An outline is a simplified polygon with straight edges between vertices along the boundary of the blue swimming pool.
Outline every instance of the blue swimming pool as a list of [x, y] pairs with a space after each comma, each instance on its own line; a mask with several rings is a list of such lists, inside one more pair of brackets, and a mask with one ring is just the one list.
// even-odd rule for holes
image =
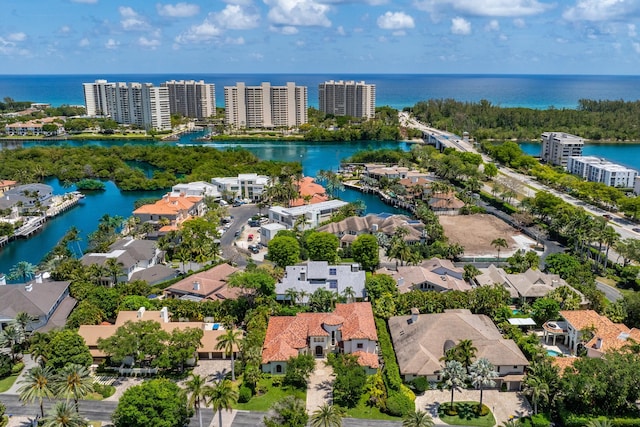
[[547, 355], [549, 356], [556, 357], [560, 355], [561, 353], [557, 351], [549, 349], [547, 349]]

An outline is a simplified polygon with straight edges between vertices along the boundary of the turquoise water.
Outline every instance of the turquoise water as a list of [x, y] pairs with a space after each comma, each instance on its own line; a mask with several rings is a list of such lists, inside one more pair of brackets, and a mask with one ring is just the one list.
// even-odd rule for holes
[[[87, 245], [87, 235], [96, 229], [100, 218], [105, 214], [116, 215], [126, 218], [131, 216], [135, 201], [144, 197], [160, 196], [165, 191], [147, 192], [122, 192], [111, 182], [106, 182], [106, 191], [90, 193], [74, 208], [47, 222], [41, 231], [28, 240], [16, 240], [0, 249], [0, 273], [7, 273], [18, 261], [27, 261], [37, 265], [46, 253], [59, 241], [71, 226], [75, 226], [79, 229], [81, 239], [78, 252], [85, 249]], [[302, 162], [304, 175], [315, 176], [320, 169], [337, 170], [341, 160], [360, 150], [379, 147], [399, 147], [408, 149], [407, 144], [394, 142], [365, 142], [349, 144], [323, 143], [306, 143], [258, 142], [244, 143], [240, 141], [221, 144], [210, 144], [219, 149], [241, 146], [252, 152], [260, 158]], [[349, 188], [338, 194], [339, 198], [349, 202], [361, 200], [366, 204], [366, 213], [406, 213], [384, 203], [374, 195], [360, 193]], [[131, 142], [117, 141], [68, 141], [54, 144], [77, 146], [89, 144], [103, 146], [127, 144]], [[50, 180], [46, 183], [53, 186], [55, 195], [75, 190], [75, 188], [63, 188], [57, 180]], [[178, 143], [189, 144], [202, 134], [185, 134]], [[39, 143], [29, 142], [23, 146], [35, 146]]]
[[549, 356], [556, 357], [560, 355], [561, 353], [554, 350], [548, 349], [547, 351], [547, 355]]
[[478, 101], [484, 98], [497, 105], [539, 108], [576, 108], [580, 99], [612, 99], [635, 100], [640, 99], [640, 76], [536, 75], [477, 75], [385, 74], [184, 74], [171, 74], [78, 75], [0, 75], [0, 99], [8, 96], [20, 101], [46, 102], [56, 105], [67, 104], [84, 105], [82, 83], [102, 79], [118, 82], [150, 82], [156, 84], [173, 79], [202, 79], [216, 85], [217, 106], [223, 107], [223, 86], [232, 86], [239, 82], [244, 82], [249, 85], [257, 85], [265, 81], [278, 86], [290, 81], [308, 88], [308, 106], [318, 107], [318, 84], [328, 80], [363, 80], [376, 85], [376, 106], [388, 105], [399, 109], [412, 106], [422, 100], [450, 98], [462, 101]]
[[[588, 156], [594, 156], [604, 158], [608, 160], [640, 171], [640, 144], [634, 143], [627, 143], [623, 144], [613, 143], [605, 143], [601, 144], [587, 143], [583, 149], [583, 155]], [[523, 142], [519, 144], [525, 153], [535, 156], [539, 156], [541, 148], [540, 143]]]

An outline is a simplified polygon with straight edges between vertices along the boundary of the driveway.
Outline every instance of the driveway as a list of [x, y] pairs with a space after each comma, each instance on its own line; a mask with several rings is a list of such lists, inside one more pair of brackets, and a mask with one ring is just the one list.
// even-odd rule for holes
[[[494, 415], [498, 426], [512, 417], [522, 417], [531, 414], [531, 409], [525, 398], [518, 392], [501, 392], [497, 390], [485, 390], [483, 393], [483, 404], [487, 405]], [[437, 390], [427, 390], [424, 394], [416, 397], [416, 409], [424, 410], [431, 414], [436, 424], [442, 423], [438, 416], [438, 408], [441, 403], [451, 402], [451, 392], [447, 390], [443, 391]], [[479, 390], [466, 389], [454, 394], [454, 401], [479, 401]]]
[[311, 414], [325, 403], [332, 404], [332, 392], [334, 376], [332, 367], [326, 364], [326, 359], [316, 359], [315, 368], [310, 377], [308, 382], [307, 391], [306, 404], [308, 413]]

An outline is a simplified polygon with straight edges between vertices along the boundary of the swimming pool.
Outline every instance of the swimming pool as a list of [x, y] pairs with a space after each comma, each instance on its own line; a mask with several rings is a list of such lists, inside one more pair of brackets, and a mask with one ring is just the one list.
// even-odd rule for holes
[[557, 351], [551, 349], [547, 349], [547, 355], [549, 356], [556, 357], [560, 355], [561, 353]]

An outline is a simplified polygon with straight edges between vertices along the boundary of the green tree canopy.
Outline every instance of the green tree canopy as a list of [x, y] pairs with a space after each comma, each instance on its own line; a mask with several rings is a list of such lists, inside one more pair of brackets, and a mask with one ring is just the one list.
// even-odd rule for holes
[[351, 245], [351, 251], [354, 261], [358, 262], [365, 271], [373, 272], [379, 266], [379, 246], [376, 237], [370, 234], [364, 234], [357, 237]]
[[286, 236], [276, 236], [268, 242], [268, 258], [279, 267], [284, 268], [287, 266], [294, 265], [299, 261], [300, 255], [300, 246], [297, 240], [294, 238]]
[[57, 371], [69, 364], [74, 364], [89, 367], [93, 361], [93, 359], [84, 340], [75, 330], [66, 330], [56, 332], [47, 347], [48, 356], [45, 364]]
[[310, 260], [315, 261], [326, 261], [330, 263], [335, 263], [338, 258], [337, 251], [339, 244], [339, 240], [337, 236], [327, 232], [313, 232], [308, 236], [306, 238], [306, 249]]

